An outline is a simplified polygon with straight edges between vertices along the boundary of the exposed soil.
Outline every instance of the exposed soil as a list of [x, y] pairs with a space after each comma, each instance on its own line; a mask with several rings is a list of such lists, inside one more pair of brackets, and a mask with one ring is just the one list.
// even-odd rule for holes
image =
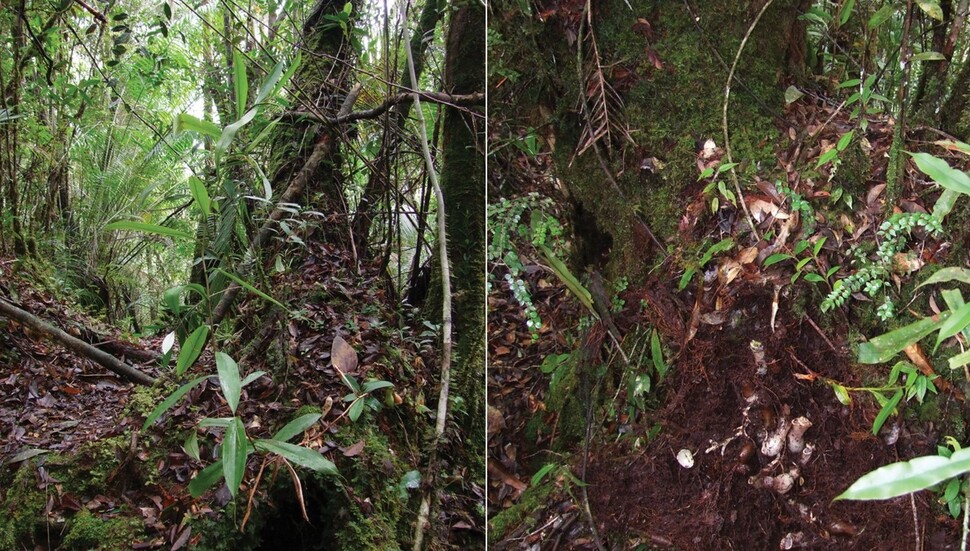
[[[944, 518], [929, 493], [883, 502], [831, 502], [854, 481], [875, 466], [934, 452], [939, 435], [923, 432], [926, 427], [893, 427], [876, 437], [869, 432], [877, 409], [871, 400], [855, 400], [852, 406], [843, 406], [826, 384], [797, 379], [809, 369], [824, 377], [862, 386], [847, 359], [844, 347], [833, 350], [826, 341], [844, 343], [844, 335], [823, 335], [804, 317], [781, 311], [773, 334], [769, 326], [772, 290], [747, 284], [733, 298], [734, 323], [726, 327], [702, 326], [669, 383], [669, 403], [632, 431], [640, 432], [656, 421], [662, 428], [659, 437], [642, 451], [631, 450], [629, 445], [610, 443], [596, 447], [590, 454], [588, 473], [590, 505], [602, 534], [622, 535], [628, 548], [639, 544], [686, 549], [772, 549], [799, 548], [894, 549], [915, 545], [913, 517], [919, 522], [919, 538], [931, 549], [944, 549], [958, 541], [958, 522]], [[802, 415], [813, 422], [804, 439], [816, 447], [807, 463], [785, 448], [777, 459], [760, 453], [767, 432], [774, 431], [782, 414], [789, 420]], [[780, 474], [796, 466], [798, 470], [795, 485], [783, 495], [762, 486], [757, 479]], [[752, 339], [763, 343], [768, 372], [760, 376], [749, 344]], [[679, 464], [675, 455], [682, 449], [692, 450], [695, 463], [689, 470]], [[902, 432], [893, 444], [886, 444], [894, 428]]]

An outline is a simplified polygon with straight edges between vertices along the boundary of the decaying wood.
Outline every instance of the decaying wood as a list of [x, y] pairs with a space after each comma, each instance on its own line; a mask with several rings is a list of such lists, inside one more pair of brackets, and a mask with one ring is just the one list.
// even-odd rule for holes
[[156, 379], [123, 362], [115, 357], [75, 337], [10, 303], [0, 298], [0, 315], [13, 319], [41, 333], [69, 350], [95, 362], [125, 379], [138, 384], [151, 385]]

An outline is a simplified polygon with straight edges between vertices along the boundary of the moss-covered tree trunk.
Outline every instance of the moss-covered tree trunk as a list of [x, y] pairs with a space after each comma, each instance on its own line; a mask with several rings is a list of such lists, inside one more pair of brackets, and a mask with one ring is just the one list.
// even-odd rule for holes
[[[465, 447], [477, 462], [469, 465], [477, 477], [483, 473], [484, 458], [484, 336], [485, 332], [484, 285], [485, 203], [484, 193], [485, 177], [484, 155], [485, 123], [481, 114], [450, 107], [446, 109], [442, 131], [443, 147], [441, 182], [445, 202], [449, 253], [453, 268], [453, 315], [456, 331], [454, 373], [456, 394], [462, 398], [466, 407], [458, 422], [464, 429]], [[452, 16], [446, 44], [445, 89], [454, 94], [466, 94], [483, 91], [484, 87], [485, 11], [479, 2], [465, 2]]]
[[[278, 125], [273, 138], [272, 157], [267, 171], [275, 193], [281, 193], [305, 165], [316, 145], [323, 142], [330, 143], [328, 155], [315, 169], [301, 205], [325, 214], [329, 219], [321, 226], [317, 237], [331, 243], [345, 245], [349, 243], [346, 202], [343, 195], [344, 179], [341, 172], [341, 143], [343, 132], [338, 127], [300, 120]], [[294, 91], [293, 100], [300, 109], [308, 107], [327, 116], [335, 116], [351, 83], [354, 59], [347, 34], [324, 16], [340, 13], [346, 2], [342, 0], [318, 0], [304, 26], [303, 47], [310, 51], [304, 53], [302, 63], [294, 75], [290, 88]], [[357, 13], [356, 1], [353, 13]]]
[[[447, 453], [454, 473], [484, 486], [485, 458], [485, 393], [484, 389], [485, 317], [484, 257], [485, 251], [485, 121], [481, 112], [447, 106], [442, 127], [442, 150], [440, 179], [445, 205], [447, 244], [452, 274], [452, 317], [455, 337], [452, 361], [452, 378], [449, 414], [459, 428], [460, 440], [451, 439]], [[485, 14], [482, 5], [476, 1], [463, 2], [451, 15], [447, 37], [444, 81], [445, 91], [455, 94], [481, 92], [484, 88]], [[424, 311], [427, 318], [441, 321], [442, 303], [440, 260], [436, 253], [432, 258], [432, 282]], [[433, 458], [432, 472], [441, 467]]]
[[[642, 230], [641, 219], [664, 241], [676, 236], [680, 217], [698, 173], [695, 161], [697, 144], [711, 138], [723, 148], [722, 108], [728, 69], [763, 2], [666, 2], [643, 0], [619, 1], [593, 2], [592, 30], [585, 24], [584, 1], [551, 12], [541, 21], [515, 11], [494, 18], [496, 29], [505, 37], [525, 35], [542, 48], [501, 52], [501, 62], [521, 75], [516, 83], [504, 82], [492, 102], [495, 110], [524, 121], [552, 137], [557, 174], [586, 218], [577, 228], [580, 245], [591, 251], [580, 263], [605, 262], [607, 276], [643, 277], [654, 265], [655, 247]], [[805, 56], [804, 29], [796, 19], [807, 4], [802, 0], [775, 0], [763, 15], [740, 57], [728, 111], [728, 123], [734, 160], [741, 162], [740, 171], [752, 163], [773, 166], [777, 132], [773, 118], [782, 115], [786, 73], [798, 73]], [[602, 66], [604, 79], [623, 102], [612, 111], [617, 137], [625, 127], [630, 139], [599, 140], [604, 166], [593, 147], [576, 156], [585, 124], [580, 101], [584, 95], [590, 104], [596, 101], [588, 84], [590, 66]], [[608, 182], [615, 177], [620, 192]], [[513, 43], [529, 43], [516, 38]]]

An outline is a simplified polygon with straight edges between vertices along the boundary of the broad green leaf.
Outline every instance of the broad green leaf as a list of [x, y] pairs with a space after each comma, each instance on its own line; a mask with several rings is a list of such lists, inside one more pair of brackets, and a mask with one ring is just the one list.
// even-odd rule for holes
[[197, 434], [193, 429], [189, 436], [184, 443], [183, 448], [187, 455], [200, 462], [200, 452], [198, 442]]
[[943, 289], [941, 294], [948, 308], [952, 311], [954, 311], [962, 307], [965, 303], [961, 291], [958, 289]]
[[534, 486], [538, 484], [553, 470], [559, 465], [555, 463], [549, 463], [544, 466], [538, 471], [534, 474], [531, 480], [531, 485]]
[[183, 385], [171, 394], [152, 411], [146, 419], [141, 430], [145, 430], [166, 411], [171, 408], [174, 404], [193, 388], [206, 379], [208, 376], [202, 376], [191, 381]]
[[942, 61], [946, 59], [944, 55], [938, 52], [932, 51], [922, 52], [914, 55], [910, 57], [910, 60], [914, 62], [921, 61]]
[[851, 405], [852, 401], [850, 396], [845, 386], [838, 384], [833, 383], [831, 386], [834, 393], [839, 402], [846, 406]]
[[176, 117], [175, 128], [176, 132], [181, 132], [186, 130], [196, 132], [214, 139], [218, 139], [222, 133], [222, 129], [217, 125], [209, 121], [205, 121], [186, 113], [182, 113]]
[[850, 17], [851, 17], [855, 2], [855, 0], [844, 0], [840, 8], [839, 13], [839, 25], [844, 26]]
[[203, 324], [198, 327], [188, 336], [180, 349], [176, 365], [176, 375], [181, 376], [190, 366], [194, 364], [202, 352], [208, 335], [209, 329], [208, 325]]
[[273, 435], [272, 439], [283, 442], [288, 441], [294, 437], [301, 434], [321, 418], [321, 414], [317, 413], [315, 414], [306, 414], [292, 420]]
[[894, 411], [903, 396], [903, 390], [901, 389], [896, 391], [890, 400], [884, 405], [875, 419], [872, 426], [872, 434], [877, 435], [885, 422]]
[[322, 455], [318, 452], [309, 448], [271, 439], [260, 439], [255, 442], [255, 447], [260, 450], [278, 454], [288, 460], [299, 465], [325, 474], [334, 475], [338, 473], [336, 466]]
[[814, 256], [818, 256], [828, 237], [822, 237], [817, 240], [813, 246], [813, 252]]
[[947, 267], [939, 270], [917, 286], [917, 288], [926, 285], [947, 282], [954, 281], [954, 280], [970, 284], [970, 269], [957, 267]]
[[239, 370], [237, 363], [228, 355], [222, 352], [216, 352], [215, 356], [220, 384], [223, 394], [232, 412], [235, 413], [241, 393], [241, 384]]
[[926, 153], [909, 153], [913, 158], [918, 168], [943, 187], [964, 194], [970, 194], [970, 175], [959, 170], [953, 168], [944, 160]]
[[348, 415], [351, 421], [356, 422], [359, 418], [363, 411], [364, 405], [365, 405], [363, 399], [356, 399], [351, 405], [349, 410]]
[[225, 276], [247, 290], [287, 311], [290, 311], [284, 305], [265, 293], [259, 290], [247, 282], [237, 276], [226, 271], [218, 267], [215, 271]]
[[917, 0], [917, 3], [922, 10], [930, 17], [938, 21], [943, 22], [943, 12], [938, 0]]
[[929, 488], [946, 480], [970, 471], [970, 448], [955, 451], [950, 458], [937, 455], [918, 457], [908, 461], [895, 463], [881, 467], [861, 477], [844, 492], [834, 499], [872, 500], [892, 498]]
[[[277, 83], [279, 83], [285, 67], [284, 61], [279, 61], [274, 67], [270, 74], [263, 82], [258, 92], [254, 105], [259, 104], [271, 94], [276, 88]], [[294, 71], [299, 59], [299, 56], [287, 72], [287, 77], [293, 74], [289, 70]], [[286, 85], [285, 82], [281, 83], [281, 86]]]
[[857, 86], [861, 84], [861, 80], [857, 78], [852, 78], [854, 79], [849, 79], [839, 84], [839, 88], [842, 89], [853, 87]]
[[595, 312], [593, 306], [591, 294], [575, 277], [562, 261], [557, 258], [551, 249], [544, 244], [539, 244], [538, 247], [556, 275], [590, 312]]
[[217, 165], [221, 158], [228, 148], [238, 131], [255, 117], [259, 109], [255, 107], [247, 112], [235, 122], [227, 126], [222, 130], [215, 147], [215, 161]]
[[729, 250], [734, 247], [735, 243], [733, 238], [726, 238], [711, 246], [699, 260], [699, 265], [702, 267], [708, 263], [715, 255]]
[[223, 478], [223, 462], [221, 459], [206, 467], [190, 481], [188, 486], [190, 494], [193, 498], [198, 498], [209, 488]]
[[245, 112], [249, 89], [247, 72], [246, 69], [245, 58], [238, 49], [233, 49], [234, 86], [237, 114], [237, 118], [242, 118]]
[[940, 321], [929, 318], [922, 319], [903, 327], [878, 336], [865, 343], [860, 344], [857, 358], [860, 364], [874, 364], [887, 362], [906, 347], [920, 340], [938, 328], [942, 320], [946, 317], [947, 313], [940, 314]]
[[394, 387], [393, 383], [387, 381], [379, 380], [377, 381], [372, 381], [364, 383], [362, 390], [365, 393], [369, 393], [382, 388]]
[[258, 370], [246, 376], [241, 382], [240, 386], [244, 388], [249, 384], [256, 380], [260, 377], [266, 374], [266, 371]]
[[957, 369], [967, 364], [970, 364], [970, 349], [952, 357], [948, 360], [950, 369]]
[[837, 143], [836, 148], [839, 152], [844, 151], [851, 141], [853, 135], [853, 131], [851, 130], [846, 133], [841, 137]]
[[171, 228], [154, 224], [131, 221], [118, 221], [107, 224], [104, 228], [106, 230], [126, 230], [139, 231], [147, 233], [151, 233], [179, 238], [193, 238], [192, 234]]
[[763, 267], [768, 267], [786, 260], [795, 258], [791, 255], [786, 253], [775, 253], [766, 258], [763, 264]]
[[232, 419], [232, 417], [211, 418], [207, 417], [199, 421], [199, 428], [220, 428], [224, 429], [227, 428], [229, 423]]
[[413, 490], [420, 487], [421, 476], [419, 470], [411, 470], [403, 475], [398, 484], [398, 496], [402, 501], [407, 500], [408, 490]]
[[944, 189], [933, 206], [933, 216], [941, 221], [951, 212], [960, 193], [957, 192], [951, 189]]
[[870, 18], [867, 25], [869, 30], [873, 30], [877, 28], [890, 18], [896, 9], [891, 5], [885, 5], [874, 13]]
[[190, 191], [195, 201], [199, 206], [205, 216], [208, 216], [211, 212], [211, 202], [205, 185], [199, 177], [191, 176], [189, 178], [189, 183]]
[[822, 166], [836, 158], [839, 152], [836, 148], [832, 148], [820, 156], [818, 160], [815, 168], [818, 168]]
[[661, 344], [657, 330], [653, 328], [651, 336], [651, 354], [653, 363], [659, 379], [662, 380], [667, 373], [668, 367], [664, 360]]
[[231, 494], [234, 498], [245, 474], [246, 460], [248, 456], [248, 443], [244, 426], [240, 418], [235, 417], [229, 422], [222, 445], [223, 474]]
[[952, 313], [942, 322], [936, 342], [935, 347], [937, 347], [946, 339], [953, 336], [961, 331], [970, 324], [970, 303], [963, 305]]

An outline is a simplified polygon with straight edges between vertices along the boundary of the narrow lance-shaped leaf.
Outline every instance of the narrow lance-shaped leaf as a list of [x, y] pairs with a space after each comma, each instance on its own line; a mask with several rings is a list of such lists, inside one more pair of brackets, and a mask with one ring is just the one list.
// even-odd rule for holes
[[948, 312], [943, 312], [936, 321], [932, 318], [925, 318], [898, 329], [889, 332], [874, 338], [868, 342], [860, 344], [858, 352], [858, 362], [865, 364], [873, 364], [887, 362], [906, 347], [920, 340], [938, 328], [942, 320], [948, 316]]
[[245, 58], [238, 49], [233, 49], [233, 55], [234, 83], [235, 97], [237, 112], [237, 118], [242, 118], [245, 111], [249, 88], [245, 60]]
[[315, 470], [324, 474], [337, 474], [337, 469], [335, 465], [318, 452], [309, 448], [275, 440], [261, 439], [254, 442], [255, 447], [260, 450], [275, 453], [298, 465]]
[[970, 194], [970, 175], [959, 170], [953, 168], [944, 160], [926, 153], [909, 153], [913, 158], [918, 168], [938, 183], [945, 188], [964, 194]]
[[927, 285], [952, 281], [958, 281], [970, 284], [970, 269], [958, 267], [948, 267], [939, 270], [917, 286], [917, 288]]
[[285, 442], [302, 433], [321, 418], [321, 414], [306, 414], [292, 420], [273, 435], [273, 439], [281, 442]]
[[185, 130], [197, 132], [203, 135], [214, 139], [218, 139], [223, 130], [217, 125], [209, 121], [205, 121], [186, 113], [182, 113], [176, 117], [175, 128], [177, 133]]
[[145, 430], [166, 411], [170, 408], [180, 399], [193, 388], [207, 378], [207, 376], [202, 376], [191, 381], [183, 385], [171, 394], [150, 413], [143, 425], [142, 430]]
[[250, 292], [276, 305], [285, 310], [289, 311], [284, 305], [270, 296], [256, 288], [247, 282], [237, 276], [226, 271], [218, 267], [215, 271], [221, 274], [235, 282]]
[[222, 352], [216, 352], [215, 356], [220, 384], [221, 389], [226, 400], [232, 412], [235, 414], [241, 393], [241, 384], [239, 370], [237, 363], [229, 356]]
[[235, 417], [229, 422], [222, 445], [223, 473], [231, 494], [234, 498], [244, 477], [246, 461], [249, 451], [245, 428], [241, 419]]
[[188, 486], [190, 494], [193, 498], [198, 498], [209, 488], [218, 482], [223, 476], [223, 461], [219, 460], [205, 468], [190, 481]]
[[176, 375], [181, 376], [198, 358], [201, 354], [205, 345], [209, 329], [208, 325], [203, 324], [197, 328], [187, 337], [180, 350], [176, 365]]
[[657, 371], [659, 379], [663, 379], [665, 377], [668, 367], [664, 360], [661, 344], [657, 330], [653, 328], [651, 336], [651, 354], [653, 363], [656, 371]]
[[190, 191], [196, 203], [200, 208], [205, 216], [208, 216], [211, 212], [211, 201], [204, 183], [202, 180], [194, 176], [190, 176], [189, 181]]
[[538, 247], [554, 272], [567, 287], [580, 301], [588, 310], [595, 313], [590, 292], [579, 282], [562, 261], [558, 259], [552, 251], [545, 244], [540, 244]]
[[953, 336], [967, 327], [970, 323], [970, 303], [967, 303], [951, 313], [941, 324], [935, 347], [937, 347], [946, 339]]
[[130, 230], [156, 234], [178, 238], [192, 238], [193, 236], [189, 233], [163, 226], [147, 223], [131, 221], [118, 221], [107, 224], [104, 229], [107, 230]]

